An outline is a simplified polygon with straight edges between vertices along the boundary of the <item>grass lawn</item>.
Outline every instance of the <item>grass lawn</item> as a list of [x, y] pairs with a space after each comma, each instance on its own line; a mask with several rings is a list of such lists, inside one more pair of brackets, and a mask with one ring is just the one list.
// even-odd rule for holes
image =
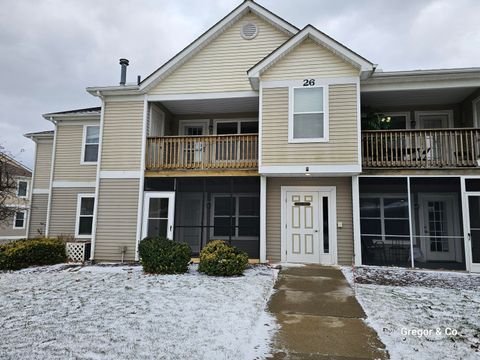
[[353, 273], [351, 268], [343, 268], [344, 273], [351, 283], [356, 293], [357, 298], [368, 316], [367, 323], [375, 329], [386, 346], [392, 359], [480, 359], [480, 275], [453, 272], [409, 270], [396, 268], [362, 267], [355, 269]]
[[55, 266], [0, 273], [0, 359], [225, 359], [248, 359], [263, 358], [269, 351], [269, 344], [275, 328], [274, 319], [265, 312], [266, 303], [271, 293], [276, 274], [274, 270], [260, 266], [247, 270], [244, 277], [224, 278], [209, 277], [198, 273], [195, 266], [191, 267], [188, 274], [161, 276], [143, 274], [140, 267], [104, 267], [100, 266], [78, 267]]

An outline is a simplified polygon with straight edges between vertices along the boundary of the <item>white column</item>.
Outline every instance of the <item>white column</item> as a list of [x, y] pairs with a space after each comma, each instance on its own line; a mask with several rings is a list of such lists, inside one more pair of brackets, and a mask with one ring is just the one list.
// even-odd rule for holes
[[410, 245], [411, 267], [414, 268], [414, 259], [413, 240], [413, 226], [412, 217], [413, 219], [412, 212], [412, 208], [413, 208], [411, 200], [410, 181], [410, 177], [407, 177], [407, 185], [408, 199], [409, 219], [409, 225], [410, 241]]
[[260, 262], [265, 263], [267, 259], [266, 256], [266, 200], [267, 180], [265, 176], [261, 176], [260, 179]]
[[353, 220], [353, 229], [354, 251], [354, 261], [356, 267], [362, 265], [361, 241], [360, 220], [360, 208], [359, 185], [359, 176], [352, 176], [352, 198]]
[[460, 177], [461, 195], [461, 199], [462, 213], [464, 240], [465, 256], [466, 270], [470, 272], [471, 270], [472, 258], [471, 249], [471, 245], [469, 237], [469, 218], [468, 220], [469, 213], [466, 190], [465, 177]]

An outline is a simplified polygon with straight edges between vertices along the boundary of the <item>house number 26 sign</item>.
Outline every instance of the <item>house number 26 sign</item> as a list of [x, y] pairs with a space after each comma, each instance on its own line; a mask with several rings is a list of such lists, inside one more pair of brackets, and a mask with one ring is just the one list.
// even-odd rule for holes
[[315, 86], [315, 79], [304, 79], [303, 82], [303, 86]]

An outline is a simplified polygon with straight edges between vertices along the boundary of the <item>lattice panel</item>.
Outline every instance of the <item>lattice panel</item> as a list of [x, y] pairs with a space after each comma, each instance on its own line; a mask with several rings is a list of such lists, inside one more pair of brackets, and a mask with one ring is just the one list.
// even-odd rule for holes
[[72, 243], [70, 242], [66, 244], [66, 246], [67, 256], [69, 260], [76, 262], [84, 262], [85, 260], [85, 253], [86, 243]]

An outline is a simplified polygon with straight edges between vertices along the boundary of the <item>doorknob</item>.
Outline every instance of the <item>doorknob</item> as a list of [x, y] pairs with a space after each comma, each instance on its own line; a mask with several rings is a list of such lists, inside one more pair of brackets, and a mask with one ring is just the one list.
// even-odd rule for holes
[[314, 230], [315, 233], [318, 233], [318, 230]]

